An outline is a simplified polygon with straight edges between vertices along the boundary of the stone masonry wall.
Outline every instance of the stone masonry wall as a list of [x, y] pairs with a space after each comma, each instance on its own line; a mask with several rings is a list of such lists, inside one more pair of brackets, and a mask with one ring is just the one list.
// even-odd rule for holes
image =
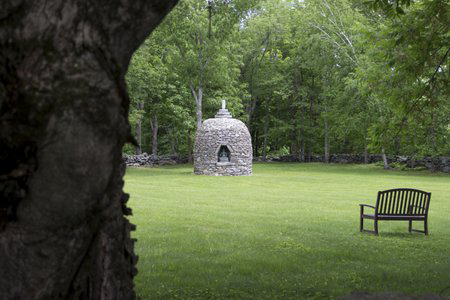
[[[404, 163], [408, 168], [419, 167], [424, 167], [429, 170], [433, 171], [450, 173], [450, 157], [426, 157], [422, 159], [417, 159], [413, 162], [410, 156], [388, 156], [388, 163]], [[153, 166], [170, 165], [187, 163], [188, 161], [187, 157], [169, 156], [155, 156], [144, 153], [140, 155], [124, 155], [123, 158], [127, 166], [135, 167], [142, 166]], [[346, 154], [334, 154], [330, 156], [330, 163], [353, 164], [360, 164], [364, 163], [364, 155]], [[271, 162], [300, 162], [297, 156], [281, 156], [279, 157], [267, 157], [266, 161]], [[369, 155], [368, 163], [382, 162], [382, 155]], [[313, 155], [310, 162], [324, 162], [323, 156]], [[252, 161], [263, 161], [263, 157], [255, 157]]]

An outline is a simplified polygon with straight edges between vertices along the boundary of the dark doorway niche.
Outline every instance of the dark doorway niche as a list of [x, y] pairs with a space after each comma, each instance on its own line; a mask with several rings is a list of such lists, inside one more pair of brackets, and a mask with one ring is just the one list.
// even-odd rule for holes
[[219, 150], [218, 153], [218, 162], [230, 162], [231, 154], [231, 153], [227, 146], [226, 145], [222, 145]]

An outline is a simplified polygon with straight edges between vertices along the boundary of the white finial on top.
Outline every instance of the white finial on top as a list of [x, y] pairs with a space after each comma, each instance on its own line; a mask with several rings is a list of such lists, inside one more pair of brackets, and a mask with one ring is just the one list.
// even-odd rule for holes
[[228, 110], [226, 108], [226, 100], [222, 100], [222, 108], [220, 109], [219, 110], [215, 116], [215, 118], [232, 118], [232, 116]]

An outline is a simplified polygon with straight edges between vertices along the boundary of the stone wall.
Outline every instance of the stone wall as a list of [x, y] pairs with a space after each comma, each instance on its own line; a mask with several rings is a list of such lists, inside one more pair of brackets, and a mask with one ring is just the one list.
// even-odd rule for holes
[[[425, 157], [421, 159], [415, 159], [415, 160], [408, 156], [387, 156], [388, 163], [393, 164], [398, 163], [410, 168], [423, 167], [429, 170], [450, 173], [450, 157]], [[359, 164], [364, 163], [364, 155], [352, 154], [332, 154], [329, 159], [330, 163], [353, 164]], [[300, 162], [299, 157], [292, 155], [287, 156], [273, 157], [267, 157], [266, 161], [285, 162]], [[368, 163], [382, 162], [382, 155], [368, 155]], [[309, 162], [324, 162], [324, 157], [319, 155], [312, 155]], [[262, 157], [255, 157], [253, 161], [264, 161]]]
[[[422, 159], [417, 159], [413, 162], [410, 156], [388, 156], [387, 158], [389, 164], [398, 163], [403, 164], [410, 168], [423, 167], [429, 170], [450, 173], [450, 157], [426, 157]], [[123, 157], [127, 166], [132, 166], [136, 167], [141, 166], [151, 166], [170, 165], [187, 163], [188, 161], [187, 157], [171, 156], [155, 156], [144, 153], [140, 155], [124, 155]], [[364, 163], [364, 156], [355, 154], [334, 154], [330, 156], [330, 163], [353, 164], [360, 164]], [[267, 157], [266, 162], [300, 162], [299, 157], [288, 155], [290, 156], [271, 157]], [[382, 162], [382, 155], [368, 155], [368, 162], [371, 163]], [[310, 162], [323, 162], [324, 160], [323, 156], [313, 155], [311, 158]], [[263, 161], [263, 157], [255, 157], [253, 161]]]
[[153, 166], [172, 165], [186, 163], [189, 161], [186, 157], [181, 157], [174, 155], [167, 155], [163, 156], [149, 155], [146, 153], [138, 155], [123, 155], [123, 158], [127, 166], [137, 167], [142, 166]]

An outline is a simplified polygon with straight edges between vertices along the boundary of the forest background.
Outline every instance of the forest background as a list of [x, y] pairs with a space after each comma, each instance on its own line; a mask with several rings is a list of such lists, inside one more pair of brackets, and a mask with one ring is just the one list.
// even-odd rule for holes
[[441, 0], [399, 1], [392, 2], [373, 0], [368, 4], [357, 0], [233, 0], [182, 0], [133, 56], [126, 78], [131, 100], [130, 121], [135, 130], [138, 147], [129, 145], [123, 149], [128, 154], [146, 152], [157, 155], [168, 154], [192, 158], [192, 153], [196, 129], [202, 121], [215, 115], [222, 99], [227, 99], [227, 107], [235, 117], [246, 123], [252, 136], [254, 156], [295, 155], [301, 161], [309, 161], [313, 154], [323, 155], [327, 162], [331, 153], [347, 153], [362, 154], [377, 153], [403, 155], [420, 158], [424, 156], [450, 156], [450, 99], [449, 95], [450, 3]]

